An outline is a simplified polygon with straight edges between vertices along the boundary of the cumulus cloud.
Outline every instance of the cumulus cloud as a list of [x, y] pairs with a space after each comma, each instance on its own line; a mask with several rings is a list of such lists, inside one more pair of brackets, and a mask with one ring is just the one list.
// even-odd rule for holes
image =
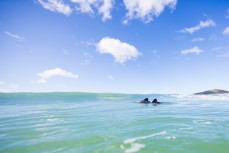
[[204, 38], [199, 37], [197, 38], [192, 39], [192, 42], [199, 42], [204, 41]]
[[37, 0], [43, 7], [44, 8], [51, 11], [56, 12], [63, 13], [63, 14], [68, 16], [69, 15], [72, 13], [72, 10], [68, 4], [66, 4], [61, 0]]
[[194, 53], [192, 54], [196, 54], [199, 55], [202, 51], [203, 53], [203, 50], [196, 46], [194, 46], [194, 47], [189, 49], [183, 50], [180, 51], [180, 53], [184, 55]]
[[229, 35], [229, 26], [225, 28], [223, 32], [224, 35]]
[[[116, 0], [70, 0], [66, 1], [62, 0], [37, 0], [37, 1], [42, 7], [46, 9], [54, 12], [58, 12], [68, 16], [69, 15], [75, 10], [75, 11], [92, 15], [96, 13], [102, 15], [102, 21], [104, 21], [108, 20], [112, 18], [111, 12], [114, 7], [115, 1]], [[173, 10], [175, 9], [177, 2], [177, 0], [123, 0], [124, 5], [127, 11], [123, 23], [128, 23], [129, 20], [134, 19], [140, 19], [147, 23], [151, 22], [154, 18], [159, 16], [164, 10], [167, 7]]]
[[38, 78], [37, 82], [40, 83], [44, 83], [49, 79], [53, 77], [58, 76], [72, 78], [76, 79], [80, 77], [76, 74], [71, 73], [73, 72], [69, 72], [60, 68], [53, 68], [55, 69], [46, 70], [41, 73], [38, 73], [39, 80]]
[[108, 19], [111, 19], [112, 18], [111, 13], [111, 9], [112, 11], [114, 1], [112, 0], [104, 0], [103, 4], [99, 9], [99, 13], [103, 15], [102, 20], [105, 21]]
[[97, 2], [97, 0], [71, 0], [72, 2], [76, 4], [76, 6], [75, 6], [77, 11], [79, 11], [83, 13], [90, 13], [90, 14], [94, 13], [92, 6], [93, 8], [93, 4], [94, 6]]
[[102, 21], [105, 21], [112, 18], [111, 14], [111, 10], [113, 9], [114, 0], [71, 0], [72, 2], [76, 4], [76, 10], [83, 13], [94, 14], [95, 10], [98, 10], [98, 13], [101, 14], [102, 14]]
[[170, 9], [174, 10], [177, 2], [177, 0], [124, 0], [124, 4], [127, 10], [128, 11], [124, 20], [123, 23], [126, 24], [129, 20], [134, 19], [140, 19], [144, 21], [146, 23], [148, 23], [152, 21], [154, 17], [157, 17], [164, 11], [165, 7], [169, 7]]
[[25, 38], [21, 36], [15, 34], [9, 33], [11, 32], [4, 31], [5, 34], [18, 41], [25, 41]]
[[102, 54], [110, 54], [114, 57], [116, 62], [123, 64], [125, 61], [137, 58], [141, 53], [137, 50], [134, 46], [124, 42], [122, 42], [118, 39], [111, 38], [107, 37], [105, 37], [99, 41], [97, 45], [97, 51]]
[[179, 31], [179, 32], [193, 34], [195, 32], [200, 30], [204, 28], [211, 27], [216, 25], [214, 21], [209, 19], [210, 20], [203, 21], [199, 21], [201, 22], [197, 25], [193, 27], [187, 28], [185, 28]]

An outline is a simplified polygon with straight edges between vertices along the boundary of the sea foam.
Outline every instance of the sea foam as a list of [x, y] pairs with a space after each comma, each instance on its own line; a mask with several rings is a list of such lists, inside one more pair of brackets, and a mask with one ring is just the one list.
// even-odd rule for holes
[[124, 142], [124, 144], [130, 144], [131, 146], [130, 148], [126, 149], [125, 149], [124, 145], [120, 145], [120, 148], [125, 150], [125, 153], [133, 153], [138, 151], [145, 147], [145, 145], [140, 143], [136, 143], [136, 141], [145, 139], [160, 135], [164, 135], [167, 134], [167, 131], [162, 131], [162, 132], [150, 134], [150, 135], [143, 136], [132, 138], [126, 139]]
[[176, 100], [209, 100], [216, 101], [214, 100], [221, 101], [228, 101], [229, 99], [229, 94], [218, 94], [206, 95], [202, 95], [186, 94], [180, 94], [176, 95], [171, 95], [176, 98], [178, 99]]

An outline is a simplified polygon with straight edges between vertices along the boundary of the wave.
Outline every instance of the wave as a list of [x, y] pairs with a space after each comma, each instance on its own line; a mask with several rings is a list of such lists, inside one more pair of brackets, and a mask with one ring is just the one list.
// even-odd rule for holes
[[208, 125], [213, 123], [211, 121], [203, 120], [193, 120], [192, 122], [195, 124], [201, 124]]
[[186, 94], [180, 94], [176, 95], [171, 95], [174, 97], [178, 100], [208, 100], [212, 101], [210, 100], [214, 101], [216, 100], [219, 101], [229, 101], [229, 94], [218, 94], [206, 95], [202, 95]]

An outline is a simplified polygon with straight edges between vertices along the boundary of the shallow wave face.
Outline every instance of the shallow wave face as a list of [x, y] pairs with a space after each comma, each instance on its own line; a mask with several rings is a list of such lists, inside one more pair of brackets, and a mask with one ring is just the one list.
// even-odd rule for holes
[[[229, 147], [229, 99], [222, 95], [214, 96], [172, 95], [140, 95], [118, 94], [101, 94], [79, 93], [6, 93], [0, 95], [0, 152], [25, 153], [54, 152], [91, 153], [135, 153], [133, 152], [145, 153], [228, 153]], [[139, 101], [147, 97], [151, 100], [155, 98], [164, 103], [158, 105], [146, 104], [140, 104]]]

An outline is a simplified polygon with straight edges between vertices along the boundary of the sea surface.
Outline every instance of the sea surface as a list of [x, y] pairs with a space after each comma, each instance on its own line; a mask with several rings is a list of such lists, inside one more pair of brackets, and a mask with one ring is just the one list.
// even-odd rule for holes
[[[73, 93], [56, 92], [54, 93], [0, 93], [0, 153], [57, 153], [61, 152], [68, 153], [132, 153], [136, 152], [143, 153], [229, 153], [229, 95], [213, 95], [209, 96], [193, 95], [167, 95], [151, 94], [147, 95], [133, 94], [108, 94], [86, 93]], [[147, 97], [151, 100], [155, 98], [164, 103], [159, 105], [143, 104], [137, 102]]]

